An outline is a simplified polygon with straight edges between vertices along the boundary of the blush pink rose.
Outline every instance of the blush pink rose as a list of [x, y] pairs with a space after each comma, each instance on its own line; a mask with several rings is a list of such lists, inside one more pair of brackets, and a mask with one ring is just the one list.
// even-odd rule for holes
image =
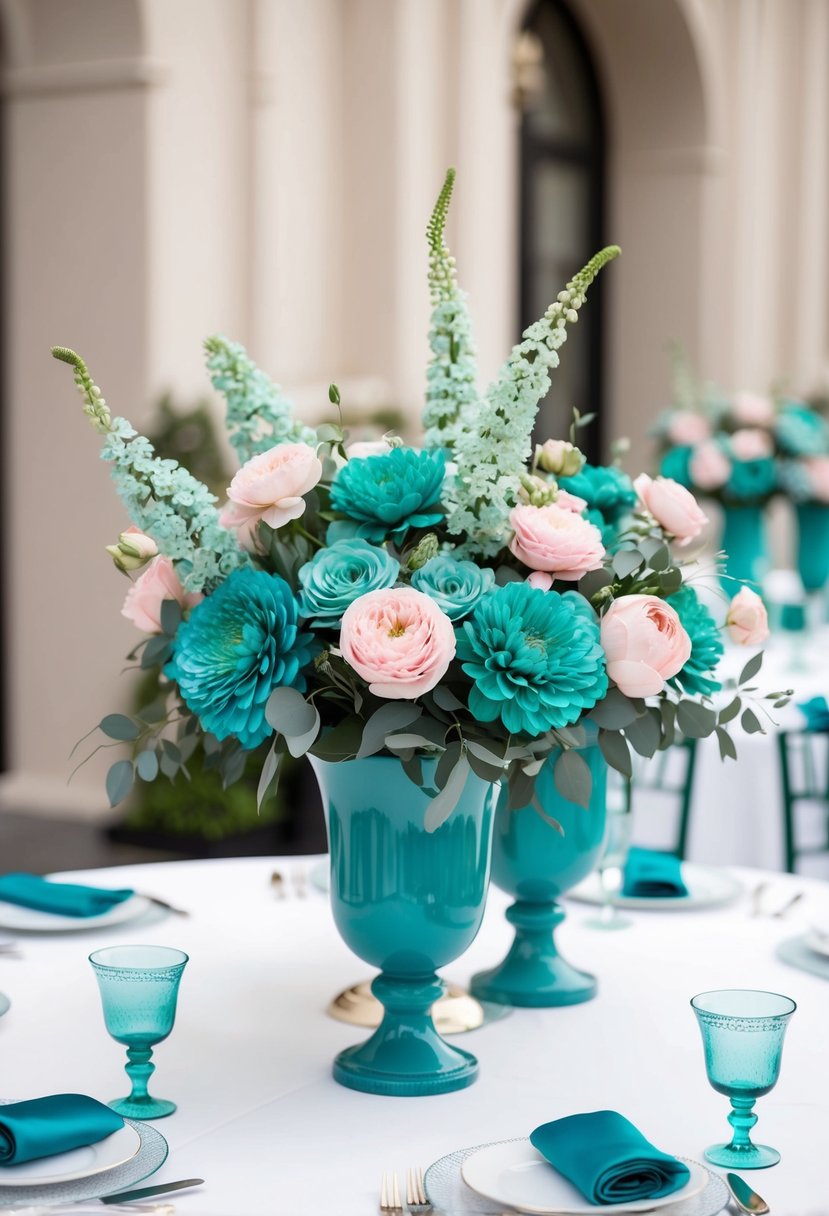
[[670, 419], [667, 430], [668, 437], [672, 443], [678, 446], [694, 446], [709, 438], [711, 433], [709, 421], [703, 415], [687, 410], [678, 410]]
[[368, 683], [371, 694], [388, 699], [412, 699], [434, 688], [445, 674], [456, 651], [454, 628], [451, 621], [430, 597], [412, 588], [391, 588], [369, 592], [352, 602], [343, 615], [340, 640], [342, 658]]
[[757, 394], [743, 391], [736, 394], [733, 401], [732, 412], [734, 419], [743, 426], [754, 427], [771, 425], [774, 419], [774, 404], [770, 398]]
[[829, 504], [829, 456], [809, 458], [805, 460], [805, 466], [810, 485], [812, 499], [816, 501]]
[[731, 600], [726, 620], [731, 639], [739, 645], [759, 645], [768, 638], [769, 632], [767, 612], [761, 597], [745, 585]]
[[600, 568], [605, 553], [600, 530], [572, 510], [565, 509], [556, 503], [541, 507], [517, 505], [510, 514], [510, 521], [514, 534], [510, 547], [513, 554], [531, 570], [551, 572], [559, 580], [576, 581], [589, 571]]
[[313, 448], [301, 443], [278, 445], [250, 459], [235, 475], [227, 492], [230, 500], [221, 513], [220, 521], [225, 528], [236, 529], [240, 544], [250, 550], [256, 548], [256, 528], [261, 520], [274, 530], [301, 516], [305, 508], [303, 496], [316, 486], [322, 475], [322, 465]]
[[555, 501], [555, 505], [565, 510], [579, 514], [586, 510], [588, 504], [586, 500], [565, 490], [558, 489]]
[[689, 472], [694, 485], [700, 489], [709, 491], [721, 488], [728, 480], [731, 474], [731, 462], [718, 444], [713, 439], [702, 443], [697, 447], [689, 463]]
[[632, 697], [647, 697], [661, 692], [667, 680], [678, 674], [690, 657], [691, 642], [674, 609], [664, 601], [655, 596], [636, 594], [616, 599], [601, 619], [601, 643], [607, 659], [607, 673], [624, 695]]
[[131, 586], [124, 601], [122, 614], [141, 630], [148, 633], [162, 633], [161, 608], [164, 599], [176, 600], [183, 609], [195, 606], [203, 597], [201, 593], [186, 593], [169, 558], [157, 555]]
[[762, 459], [771, 456], [773, 448], [770, 436], [765, 432], [755, 428], [746, 428], [735, 431], [732, 435], [730, 442], [733, 455], [740, 461], [748, 461]]
[[682, 544], [686, 544], [700, 534], [708, 519], [689, 490], [670, 478], [659, 476], [655, 480], [646, 474], [641, 474], [634, 480], [634, 487], [644, 508], [650, 513], [663, 530]]

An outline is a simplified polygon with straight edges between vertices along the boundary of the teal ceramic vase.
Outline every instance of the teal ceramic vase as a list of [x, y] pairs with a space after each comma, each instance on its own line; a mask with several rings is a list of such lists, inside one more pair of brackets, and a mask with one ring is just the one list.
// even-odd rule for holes
[[769, 563], [765, 529], [764, 510], [760, 505], [727, 505], [723, 507], [724, 517], [724, 526], [721, 546], [726, 555], [722, 584], [730, 596], [739, 590], [735, 580], [751, 583], [753, 590], [758, 590], [769, 568]]
[[797, 539], [797, 562], [798, 570], [804, 589], [808, 594], [822, 591], [829, 579], [829, 504], [808, 502], [797, 504], [796, 509], [798, 534]]
[[561, 832], [543, 818], [532, 805], [508, 811], [506, 789], [499, 796], [493, 841], [492, 881], [516, 899], [505, 914], [516, 932], [509, 954], [496, 968], [474, 975], [469, 991], [479, 999], [523, 1007], [544, 1007], [577, 1004], [591, 999], [597, 991], [596, 978], [571, 966], [558, 952], [554, 934], [566, 915], [558, 902], [563, 894], [593, 871], [602, 853], [606, 820], [606, 764], [597, 745], [593, 743], [580, 752], [592, 772], [592, 793], [587, 809], [563, 798], [554, 785], [553, 767], [558, 754], [553, 752], [537, 777], [536, 790], [544, 813], [561, 824]]
[[498, 788], [471, 774], [450, 818], [432, 834], [424, 831], [424, 815], [434, 792], [429, 786], [436, 763], [423, 762], [424, 789], [412, 784], [395, 757], [377, 757], [334, 763], [310, 758], [322, 793], [330, 851], [330, 894], [335, 923], [346, 944], [362, 959], [380, 969], [371, 990], [384, 1007], [383, 1022], [367, 1041], [342, 1051], [334, 1060], [333, 1077], [344, 1086], [369, 1093], [397, 1096], [432, 1095], [464, 1088], [476, 1079], [479, 1064], [473, 1055], [446, 1042], [434, 1027], [430, 1008], [443, 994], [445, 985], [435, 972], [461, 955], [475, 938], [481, 924], [489, 881], [492, 831]]

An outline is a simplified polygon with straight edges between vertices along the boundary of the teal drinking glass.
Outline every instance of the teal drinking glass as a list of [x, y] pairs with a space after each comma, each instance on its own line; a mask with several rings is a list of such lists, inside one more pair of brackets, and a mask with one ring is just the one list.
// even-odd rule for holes
[[110, 1101], [109, 1106], [123, 1116], [144, 1120], [165, 1117], [177, 1109], [172, 1101], [150, 1097], [147, 1083], [156, 1066], [151, 1061], [153, 1047], [168, 1037], [174, 1024], [179, 984], [189, 956], [180, 950], [161, 946], [127, 945], [100, 949], [89, 956], [100, 990], [106, 1028], [110, 1036], [127, 1047], [127, 1073], [132, 1084], [132, 1091], [127, 1098]]
[[757, 1099], [770, 1091], [778, 1079], [785, 1031], [796, 1006], [793, 1000], [783, 995], [755, 990], [721, 990], [702, 993], [691, 1000], [702, 1034], [707, 1074], [712, 1088], [730, 1098], [732, 1109], [727, 1117], [733, 1129], [732, 1142], [716, 1144], [705, 1150], [705, 1158], [717, 1166], [741, 1169], [762, 1168], [776, 1164], [780, 1159], [780, 1152], [768, 1146], [752, 1144], [749, 1133], [758, 1120], [752, 1109]]

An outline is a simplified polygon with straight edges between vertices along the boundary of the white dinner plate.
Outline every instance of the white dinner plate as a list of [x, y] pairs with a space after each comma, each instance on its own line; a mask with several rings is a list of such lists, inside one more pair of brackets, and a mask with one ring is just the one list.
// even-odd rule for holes
[[11, 1003], [8, 997], [4, 994], [0, 992], [0, 1016], [3, 1016], [7, 1012], [10, 1007]]
[[709, 1182], [708, 1170], [696, 1163], [686, 1161], [691, 1175], [686, 1186], [662, 1198], [609, 1204], [592, 1204], [539, 1153], [528, 1140], [510, 1140], [485, 1147], [467, 1157], [461, 1168], [462, 1177], [469, 1187], [489, 1200], [541, 1216], [594, 1216], [598, 1213], [630, 1213], [650, 1211], [683, 1201], [702, 1191]]
[[812, 926], [805, 936], [805, 941], [810, 950], [829, 959], [829, 928], [822, 926]]
[[[630, 897], [619, 894], [614, 897], [613, 902], [617, 906], [633, 909], [674, 910], [678, 911], [697, 908], [721, 906], [731, 903], [744, 893], [743, 884], [726, 870], [683, 861], [682, 866], [682, 876], [689, 893], [687, 896], [661, 897]], [[604, 903], [599, 874], [594, 872], [566, 894], [566, 898], [593, 904]]]
[[103, 1171], [124, 1165], [136, 1156], [141, 1145], [140, 1136], [134, 1127], [127, 1125], [98, 1142], [63, 1153], [15, 1165], [0, 1167], [0, 1185], [26, 1187], [63, 1183], [87, 1178]]
[[0, 927], [19, 931], [36, 932], [59, 932], [78, 931], [121, 924], [134, 919], [146, 912], [153, 905], [145, 896], [135, 894], [129, 898], [114, 906], [107, 912], [96, 916], [74, 917], [55, 914], [0, 901]]

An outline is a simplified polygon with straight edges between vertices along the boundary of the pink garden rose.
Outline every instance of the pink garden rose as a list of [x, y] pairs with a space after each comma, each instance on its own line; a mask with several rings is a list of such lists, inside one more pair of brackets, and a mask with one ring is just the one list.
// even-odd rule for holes
[[668, 439], [677, 446], [694, 446], [709, 438], [711, 433], [709, 422], [704, 415], [688, 410], [679, 410], [670, 417], [667, 429]]
[[576, 581], [589, 571], [600, 568], [604, 554], [604, 547], [599, 529], [576, 513], [555, 503], [543, 507], [517, 506], [511, 511], [510, 522], [515, 534], [509, 546], [513, 554], [531, 570], [551, 572], [559, 580]]
[[759, 645], [767, 639], [769, 634], [767, 611], [761, 597], [748, 587], [744, 586], [732, 599], [727, 615], [726, 622], [731, 639], [739, 645]]
[[601, 619], [601, 643], [607, 659], [607, 674], [625, 696], [646, 697], [660, 693], [668, 679], [678, 674], [690, 657], [691, 642], [674, 609], [664, 601], [655, 596], [636, 594], [616, 599]]
[[456, 651], [454, 628], [451, 621], [428, 595], [409, 587], [382, 589], [370, 592], [353, 601], [343, 615], [340, 640], [342, 657], [368, 684], [373, 695], [389, 699], [412, 699], [434, 688], [445, 674]]
[[810, 484], [811, 496], [816, 502], [829, 503], [829, 456], [819, 456], [805, 460], [805, 468]]
[[774, 403], [769, 397], [749, 392], [743, 391], [736, 394], [733, 401], [732, 412], [735, 420], [743, 426], [750, 427], [759, 427], [771, 425], [774, 419]]
[[580, 497], [562, 489], [558, 489], [555, 501], [555, 505], [565, 510], [580, 514], [587, 508], [587, 501]]
[[659, 476], [655, 480], [646, 474], [641, 474], [634, 480], [634, 487], [644, 508], [650, 513], [663, 530], [682, 544], [686, 544], [700, 534], [708, 519], [689, 490], [670, 478]]
[[700, 489], [709, 491], [721, 488], [728, 480], [731, 474], [731, 463], [719, 444], [709, 439], [698, 446], [692, 456], [689, 465], [689, 472], [693, 484]]
[[734, 456], [741, 461], [747, 461], [763, 459], [771, 456], [773, 449], [771, 438], [766, 432], [755, 428], [744, 428], [734, 432], [731, 437], [731, 449]]
[[121, 613], [141, 630], [147, 633], [162, 633], [161, 618], [161, 606], [165, 599], [176, 600], [183, 609], [192, 607], [203, 599], [202, 593], [186, 593], [169, 558], [157, 555], [150, 563], [145, 570], [129, 588]]
[[230, 500], [221, 513], [220, 522], [225, 528], [236, 529], [240, 544], [249, 550], [256, 550], [256, 528], [261, 520], [274, 529], [302, 516], [305, 508], [303, 496], [316, 486], [322, 475], [322, 466], [313, 448], [303, 443], [286, 443], [274, 447], [250, 459], [235, 475], [227, 492]]

